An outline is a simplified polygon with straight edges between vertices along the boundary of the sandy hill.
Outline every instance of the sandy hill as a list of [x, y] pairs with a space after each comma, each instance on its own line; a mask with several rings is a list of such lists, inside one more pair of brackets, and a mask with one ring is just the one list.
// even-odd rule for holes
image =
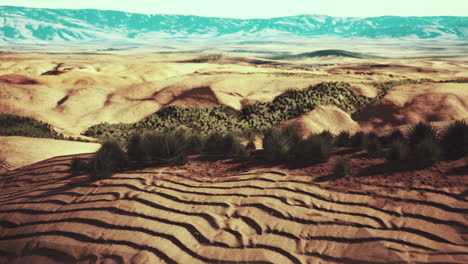
[[[334, 181], [316, 181], [328, 174], [330, 163], [315, 166], [301, 171], [285, 171], [279, 168], [236, 170], [232, 161], [219, 161], [211, 163], [194, 161], [185, 166], [147, 169], [116, 174], [110, 179], [91, 181], [87, 175], [69, 175], [70, 156], [54, 158], [6, 173], [0, 177], [0, 263], [291, 263], [468, 263], [466, 230], [468, 206], [461, 177], [450, 169], [465, 164], [467, 160], [439, 164], [435, 170], [406, 173], [369, 174], [364, 177], [352, 177]], [[357, 171], [366, 170], [370, 162], [356, 156], [352, 160]], [[421, 182], [417, 173], [431, 175]]]
[[[286, 90], [291, 89], [302, 89], [321, 82], [338, 81], [349, 82], [356, 93], [373, 98], [378, 92], [370, 83], [409, 78], [417, 79], [426, 78], [441, 80], [468, 77], [466, 64], [460, 61], [444, 59], [397, 60], [375, 59], [363, 60], [331, 66], [304, 66], [301, 62], [275, 63], [259, 63], [258, 59], [232, 57], [224, 57], [216, 61], [193, 62], [200, 54], [151, 54], [117, 55], [55, 54], [15, 54], [5, 53], [0, 55], [0, 112], [28, 116], [50, 123], [58, 130], [66, 134], [77, 135], [92, 125], [103, 122], [118, 123], [132, 123], [140, 120], [165, 106], [172, 105], [185, 105], [200, 106], [224, 104], [237, 109], [257, 101], [269, 101]], [[466, 117], [465, 96], [462, 84], [425, 84], [411, 89], [416, 92], [408, 93], [406, 86], [396, 87], [383, 102], [382, 111], [387, 112], [385, 104], [388, 100], [400, 104], [407, 102], [411, 104], [402, 113], [391, 113], [391, 115], [409, 115], [400, 122], [412, 122], [419, 120], [437, 121], [430, 112], [434, 110], [420, 108], [427, 100], [432, 107], [448, 109], [440, 118], [448, 119]], [[384, 118], [379, 126], [395, 125], [393, 121]], [[427, 111], [427, 114], [411, 118], [411, 112]], [[359, 124], [366, 126], [372, 122], [363, 117]], [[442, 92], [445, 98], [438, 99]]]

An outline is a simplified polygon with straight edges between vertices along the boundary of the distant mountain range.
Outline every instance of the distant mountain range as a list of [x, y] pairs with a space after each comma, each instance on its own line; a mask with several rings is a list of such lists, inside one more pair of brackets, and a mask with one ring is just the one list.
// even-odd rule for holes
[[64, 9], [49, 9], [6, 6], [0, 6], [0, 43], [11, 43], [40, 44], [74, 42], [102, 42], [147, 43], [164, 40], [188, 41], [193, 39], [218, 40], [255, 41], [269, 39], [309, 38], [324, 37], [337, 37], [350, 38], [355, 37], [377, 39], [387, 38], [448, 39], [468, 40], [468, 17], [452, 17], [446, 16], [424, 17], [408, 17], [388, 16], [364, 18], [354, 18], [334, 17], [322, 15], [306, 15], [265, 19], [245, 19], [217, 18], [181, 15], [156, 15], [87, 9], [78, 10]]

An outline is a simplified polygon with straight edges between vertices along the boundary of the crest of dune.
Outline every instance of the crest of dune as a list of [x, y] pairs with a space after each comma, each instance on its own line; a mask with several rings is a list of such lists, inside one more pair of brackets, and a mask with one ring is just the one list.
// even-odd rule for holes
[[345, 112], [341, 109], [333, 105], [322, 105], [296, 118], [286, 121], [279, 125], [280, 128], [291, 126], [295, 126], [303, 137], [316, 133], [320, 133], [325, 130], [327, 130], [334, 134], [338, 134], [342, 131], [348, 131], [353, 133], [359, 130], [359, 124], [352, 119], [349, 114]]

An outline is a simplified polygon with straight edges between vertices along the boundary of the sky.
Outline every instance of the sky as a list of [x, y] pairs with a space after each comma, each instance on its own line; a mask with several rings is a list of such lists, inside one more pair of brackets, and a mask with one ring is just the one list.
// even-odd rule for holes
[[213, 17], [248, 18], [265, 18], [300, 15], [305, 14], [315, 14], [344, 17], [365, 17], [389, 15], [400, 16], [468, 16], [468, 0], [128, 0], [122, 1], [116, 0], [110, 1], [104, 0], [0, 0], [0, 5], [26, 6], [31, 7], [54, 8], [82, 9], [87, 8], [109, 10], [116, 10], [139, 13], [158, 14], [177, 14]]

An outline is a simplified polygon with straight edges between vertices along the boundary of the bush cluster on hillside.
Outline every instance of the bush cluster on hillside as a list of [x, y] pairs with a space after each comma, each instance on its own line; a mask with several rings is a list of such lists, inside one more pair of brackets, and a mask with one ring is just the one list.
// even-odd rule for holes
[[146, 130], [156, 130], [160, 131], [167, 128], [173, 128], [183, 126], [206, 136], [214, 132], [227, 133], [227, 132], [242, 133], [249, 131], [256, 131], [256, 133], [263, 133], [273, 126], [285, 121], [299, 116], [311, 110], [320, 105], [335, 105], [349, 113], [358, 112], [382, 97], [391, 87], [414, 81], [406, 80], [373, 85], [378, 86], [381, 92], [377, 97], [371, 98], [355, 94], [350, 88], [350, 84], [342, 82], [335, 82], [321, 83], [302, 90], [289, 90], [278, 96], [272, 102], [257, 102], [238, 111], [228, 106], [192, 107], [169, 106], [134, 124], [109, 124], [105, 123], [92, 126], [85, 132], [86, 136], [98, 138], [103, 141], [108, 139], [115, 140], [128, 139], [133, 133], [141, 133]]
[[59, 135], [52, 129], [51, 125], [31, 118], [5, 114], [0, 114], [0, 136], [25, 136], [29, 137], [50, 138], [64, 139], [63, 135]]

